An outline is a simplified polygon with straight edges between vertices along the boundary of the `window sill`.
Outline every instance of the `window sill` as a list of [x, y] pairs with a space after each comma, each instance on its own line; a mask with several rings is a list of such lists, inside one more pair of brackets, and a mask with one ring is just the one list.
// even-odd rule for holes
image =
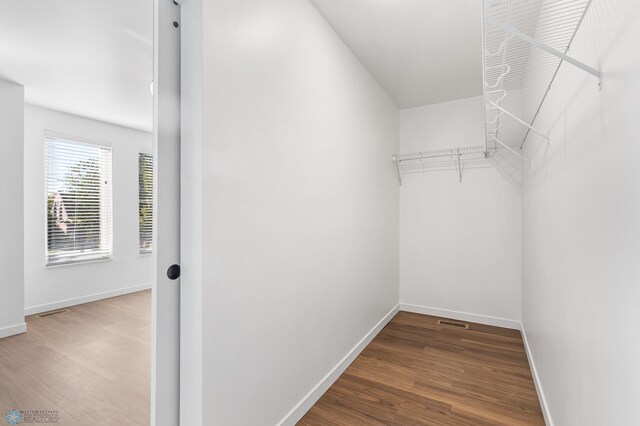
[[77, 260], [51, 263], [45, 264], [45, 268], [55, 268], [71, 266], [82, 265], [86, 264], [99, 263], [110, 262], [114, 260], [113, 256], [108, 257], [100, 258], [93, 258]]

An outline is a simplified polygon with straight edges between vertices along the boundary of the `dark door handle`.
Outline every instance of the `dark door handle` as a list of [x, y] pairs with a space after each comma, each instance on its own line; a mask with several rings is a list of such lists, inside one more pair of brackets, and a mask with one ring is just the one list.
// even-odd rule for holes
[[180, 276], [180, 265], [174, 264], [168, 268], [167, 273], [167, 277], [171, 280], [175, 280], [179, 278]]

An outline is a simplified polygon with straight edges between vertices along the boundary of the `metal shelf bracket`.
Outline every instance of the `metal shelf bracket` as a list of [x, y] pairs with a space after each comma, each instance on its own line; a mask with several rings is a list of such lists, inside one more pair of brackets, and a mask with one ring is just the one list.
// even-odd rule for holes
[[525, 126], [543, 138], [548, 142], [550, 142], [549, 137], [545, 134], [521, 119], [514, 114], [505, 109], [494, 102], [487, 100], [487, 102], [491, 105], [490, 109], [496, 109], [509, 116], [521, 124]]
[[399, 185], [402, 186], [402, 179], [400, 170], [400, 166], [397, 154], [392, 156], [392, 161], [395, 163], [397, 172], [398, 182], [399, 180]]
[[496, 142], [503, 147], [519, 158], [524, 161], [531, 166], [531, 161], [501, 141], [496, 137], [494, 135], [490, 134], [489, 136]]
[[520, 31], [514, 27], [500, 22], [491, 18], [486, 18], [486, 21], [498, 27], [511, 34], [516, 36], [532, 45], [537, 47], [589, 73], [598, 78], [600, 88], [602, 85], [602, 75], [601, 71], [589, 66], [554, 49], [534, 38]]

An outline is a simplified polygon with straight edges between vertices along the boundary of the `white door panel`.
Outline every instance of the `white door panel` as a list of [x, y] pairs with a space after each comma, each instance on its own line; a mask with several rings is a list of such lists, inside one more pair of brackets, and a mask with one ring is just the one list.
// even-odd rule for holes
[[175, 426], [179, 424], [180, 336], [180, 279], [170, 279], [166, 273], [170, 265], [180, 265], [180, 27], [180, 7], [171, 0], [154, 0], [154, 143], [156, 191], [154, 240], [155, 244], [154, 257], [153, 323], [151, 424], [159, 426]]

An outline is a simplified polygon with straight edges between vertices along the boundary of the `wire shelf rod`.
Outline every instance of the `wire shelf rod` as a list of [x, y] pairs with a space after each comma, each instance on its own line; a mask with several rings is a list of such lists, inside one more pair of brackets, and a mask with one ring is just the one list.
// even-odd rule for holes
[[494, 136], [492, 134], [491, 136], [495, 142], [496, 142], [516, 156], [530, 165], [531, 165], [531, 161], [525, 157], [521, 154], [517, 152], [511, 147], [507, 145]]
[[[592, 0], [483, 0], [482, 9], [482, 50], [484, 80], [483, 89], [486, 111], [485, 127], [486, 131], [485, 147], [488, 155], [522, 142], [521, 147], [527, 138], [517, 142], [513, 140], [505, 141], [500, 137], [505, 114], [527, 127], [526, 136], [530, 133], [541, 106], [548, 93], [550, 85], [555, 78], [562, 63], [566, 61], [596, 76], [601, 80], [600, 71], [576, 60], [567, 55], [568, 49]], [[524, 117], [515, 116], [502, 104], [509, 101], [511, 93], [516, 90], [521, 91], [538, 105], [537, 111], [526, 111]], [[508, 137], [520, 137], [519, 133]]]
[[535, 46], [540, 48], [564, 61], [568, 62], [601, 79], [602, 75], [600, 71], [562, 53], [548, 46], [536, 39], [518, 30], [514, 27], [506, 25], [494, 20], [489, 19], [490, 23], [497, 25], [503, 28], [507, 31], [514, 34], [519, 37]]
[[[532, 126], [534, 124], [549, 93], [554, 81], [558, 74], [562, 64], [562, 61], [560, 61], [550, 81], [531, 121]], [[571, 38], [567, 44], [565, 51], [565, 55], [568, 52], [583, 21], [590, 6], [591, 6], [592, 0], [588, 0], [582, 15], [579, 22], [578, 22]], [[521, 151], [523, 149], [529, 135], [529, 131], [527, 131], [520, 146]], [[600, 88], [602, 87], [602, 83], [600, 80]]]
[[416, 173], [428, 171], [447, 170], [457, 170], [460, 182], [462, 182], [463, 173], [467, 166], [486, 165], [491, 166], [489, 157], [483, 145], [478, 145], [420, 152], [400, 154], [392, 156], [392, 161], [396, 163], [400, 184], [402, 184], [401, 174]]
[[549, 141], [549, 137], [543, 133], [521, 119], [514, 114], [494, 103], [495, 102], [488, 101], [491, 105], [498, 109], [503, 113], [509, 116], [521, 124], [525, 126], [536, 133], [542, 137], [546, 140]]

